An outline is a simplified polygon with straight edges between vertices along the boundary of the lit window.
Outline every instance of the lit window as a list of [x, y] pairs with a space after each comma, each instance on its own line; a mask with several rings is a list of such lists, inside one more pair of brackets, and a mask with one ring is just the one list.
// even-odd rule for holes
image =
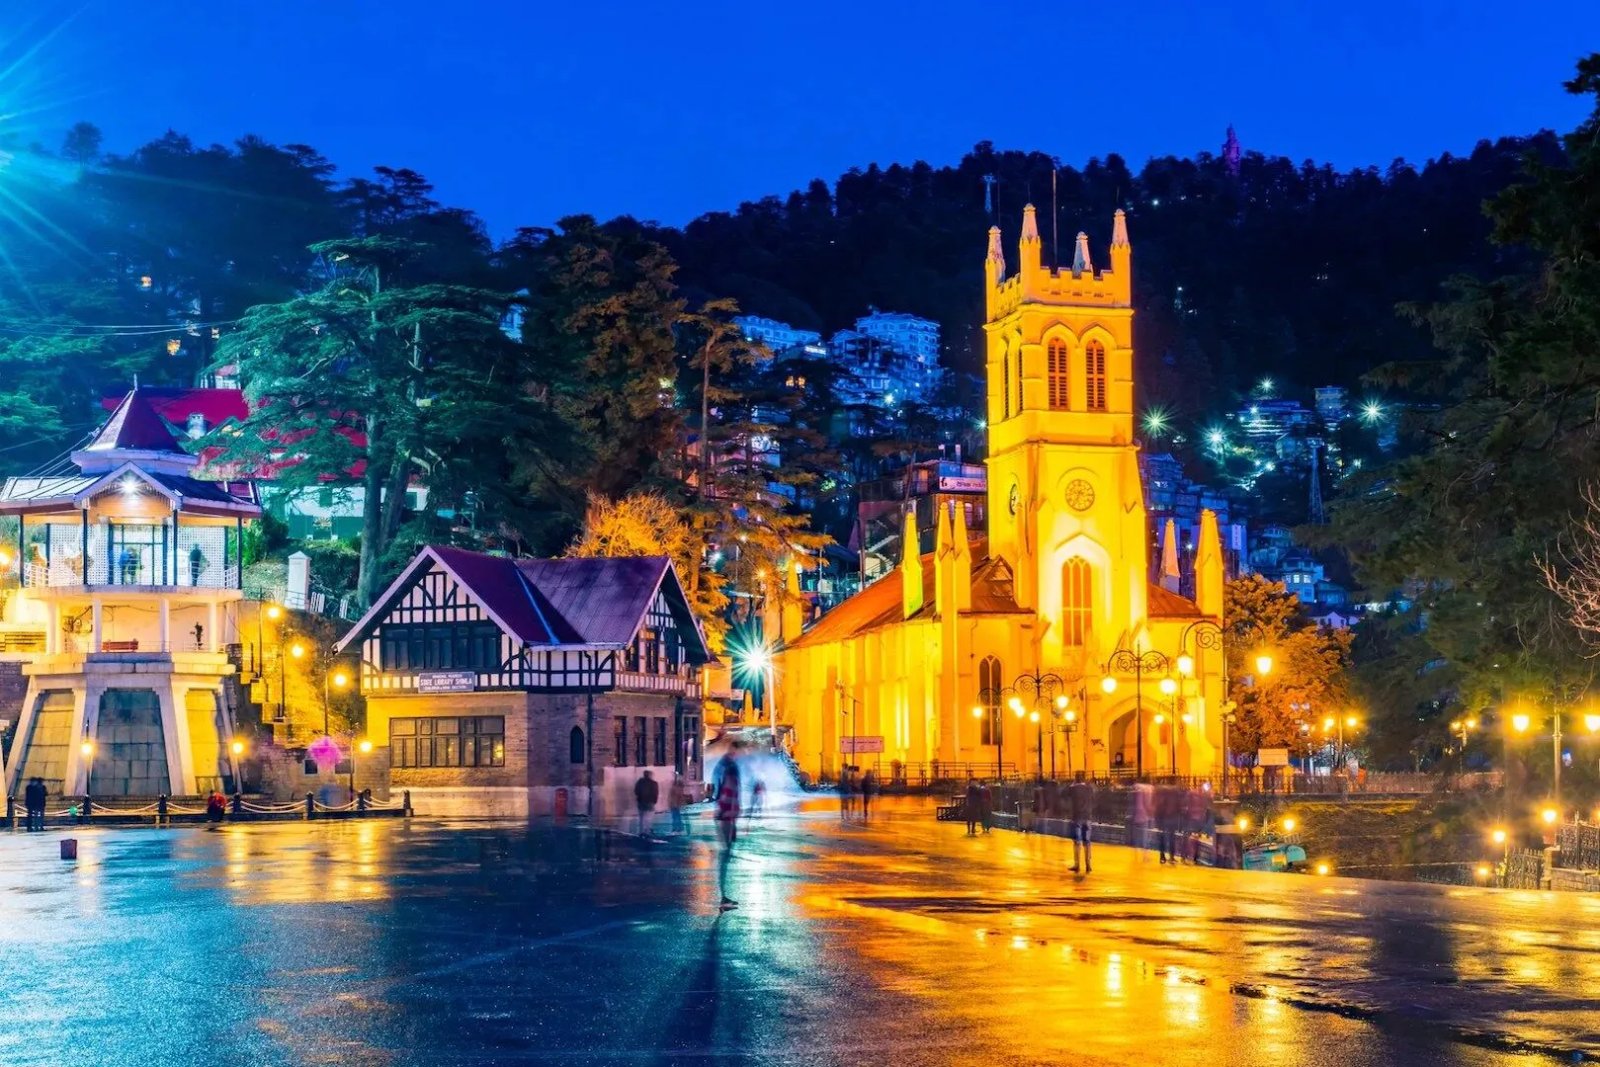
[[1082, 647], [1087, 644], [1092, 622], [1092, 571], [1088, 562], [1081, 558], [1073, 558], [1066, 563], [1063, 569], [1063, 643], [1068, 647]]
[[988, 656], [979, 663], [979, 706], [985, 710], [982, 720], [980, 745], [998, 744], [1000, 733], [999, 719], [1002, 684], [1002, 670], [1000, 661], [995, 656]]
[[1069, 383], [1070, 377], [1068, 348], [1065, 342], [1059, 339], [1054, 339], [1049, 342], [1047, 351], [1048, 387], [1048, 407], [1053, 410], [1066, 410], [1069, 406]]
[[1085, 347], [1086, 391], [1086, 406], [1089, 411], [1107, 411], [1106, 359], [1104, 346], [1097, 340], [1091, 340]]

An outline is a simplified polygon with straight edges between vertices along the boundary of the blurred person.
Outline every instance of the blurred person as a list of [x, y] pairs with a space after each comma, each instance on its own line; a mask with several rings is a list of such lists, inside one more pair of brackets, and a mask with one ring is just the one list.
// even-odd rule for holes
[[969, 779], [966, 788], [963, 807], [963, 813], [966, 823], [968, 836], [975, 836], [977, 824], [981, 817], [982, 798], [979, 783], [969, 775]]
[[655, 806], [659, 798], [659, 786], [649, 769], [645, 769], [640, 778], [636, 780], [634, 790], [637, 812], [637, 832], [642, 838], [648, 834]]
[[868, 819], [871, 799], [879, 790], [878, 778], [874, 769], [868, 769], [861, 780], [860, 794], [861, 802], [861, 817], [864, 822]]
[[668, 801], [672, 822], [672, 834], [682, 834], [686, 832], [687, 828], [683, 813], [683, 809], [687, 802], [686, 788], [680, 773], [675, 772], [672, 782], [669, 787]]
[[1067, 789], [1067, 807], [1069, 836], [1073, 842], [1073, 862], [1070, 870], [1074, 873], [1079, 873], [1081, 848], [1082, 873], [1087, 874], [1092, 872], [1090, 855], [1091, 829], [1095, 804], [1095, 790], [1083, 772], [1079, 772], [1076, 779]]
[[980, 794], [980, 809], [984, 833], [987, 834], [991, 832], [994, 798], [990, 785], [986, 782], [981, 785]]
[[1140, 852], [1141, 861], [1147, 859], [1149, 833], [1154, 813], [1155, 800], [1153, 787], [1147, 782], [1140, 781], [1134, 784], [1129, 795], [1129, 843]]
[[728, 894], [728, 872], [733, 848], [736, 842], [738, 821], [741, 805], [741, 770], [731, 750], [722, 756], [714, 770], [713, 789], [716, 822], [722, 847], [719, 869], [719, 888], [721, 896], [721, 907], [725, 909], [737, 907], [737, 902]]

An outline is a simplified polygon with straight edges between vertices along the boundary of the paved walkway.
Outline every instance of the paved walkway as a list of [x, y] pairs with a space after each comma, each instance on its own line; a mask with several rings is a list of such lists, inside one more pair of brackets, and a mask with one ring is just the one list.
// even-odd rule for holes
[[84, 832], [77, 865], [56, 859], [56, 835], [0, 836], [0, 982], [7, 993], [0, 1062], [8, 1065], [692, 1063], [877, 1064], [1176, 1064], [1491, 1065], [1550, 1062], [1553, 1051], [1600, 1048], [1600, 901], [1582, 897], [1163, 867], [1117, 847], [1098, 848], [1093, 877], [1067, 875], [1068, 842], [1001, 832], [969, 839], [960, 825], [934, 823], [923, 803], [885, 804], [871, 825], [843, 824], [826, 805], [771, 817], [743, 837], [736, 859], [738, 910], [717, 911], [715, 848], [703, 821], [693, 842], [617, 850], [597, 864], [589, 838], [553, 828], [396, 821]]

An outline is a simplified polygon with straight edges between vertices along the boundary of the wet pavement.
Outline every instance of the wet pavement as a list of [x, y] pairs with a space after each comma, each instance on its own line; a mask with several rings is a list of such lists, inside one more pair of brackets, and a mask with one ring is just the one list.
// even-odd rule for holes
[[1103, 1064], [1486, 1065], [1571, 1063], [1574, 1051], [1600, 1057], [1600, 901], [1589, 897], [1165, 867], [1116, 847], [1097, 847], [1094, 875], [1072, 878], [1068, 842], [1002, 832], [971, 838], [911, 800], [881, 807], [870, 826], [843, 823], [827, 805], [770, 816], [742, 837], [734, 864], [738, 910], [718, 912], [714, 845], [703, 816], [691, 840], [641, 847], [622, 841], [596, 861], [592, 836], [549, 826], [385, 821], [80, 831], [81, 859], [59, 861], [55, 834], [0, 836], [0, 1065], [342, 1064], [349, 1065], [777, 1063], [786, 1064]]

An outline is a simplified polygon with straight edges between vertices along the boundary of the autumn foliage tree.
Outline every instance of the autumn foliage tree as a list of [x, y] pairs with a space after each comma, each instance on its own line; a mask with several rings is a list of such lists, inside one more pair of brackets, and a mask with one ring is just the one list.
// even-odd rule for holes
[[[1306, 738], [1299, 724], [1309, 721], [1318, 731], [1324, 716], [1348, 714], [1350, 700], [1346, 673], [1350, 664], [1351, 634], [1319, 627], [1304, 615], [1298, 598], [1279, 583], [1254, 575], [1242, 575], [1225, 586], [1224, 607], [1231, 698], [1236, 704], [1237, 720], [1229, 736], [1234, 751], [1249, 754], [1262, 747], [1300, 747]], [[1263, 676], [1255, 661], [1262, 654], [1272, 658], [1271, 670]]]

